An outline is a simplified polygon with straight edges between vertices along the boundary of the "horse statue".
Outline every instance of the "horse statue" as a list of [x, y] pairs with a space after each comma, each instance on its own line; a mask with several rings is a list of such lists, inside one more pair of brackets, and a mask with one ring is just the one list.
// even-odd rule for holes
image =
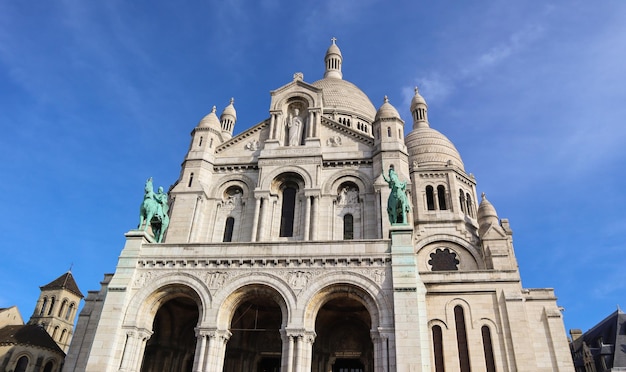
[[385, 176], [384, 171], [382, 174], [383, 178], [389, 185], [391, 192], [388, 199], [387, 208], [389, 219], [391, 224], [407, 224], [407, 217], [410, 210], [410, 206], [408, 198], [406, 194], [406, 181], [400, 181], [397, 174], [394, 169], [390, 167], [389, 172], [389, 179]]
[[144, 193], [144, 198], [140, 208], [140, 221], [138, 229], [146, 230], [149, 224], [150, 225], [156, 242], [161, 244], [165, 232], [169, 224], [168, 207], [168, 199], [167, 194], [163, 192], [163, 187], [159, 187], [158, 193], [154, 194], [152, 179], [151, 177], [145, 182]]

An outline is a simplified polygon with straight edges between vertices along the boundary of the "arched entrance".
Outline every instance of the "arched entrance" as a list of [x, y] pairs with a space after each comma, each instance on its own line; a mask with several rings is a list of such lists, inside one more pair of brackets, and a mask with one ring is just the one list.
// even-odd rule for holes
[[275, 298], [277, 294], [273, 289], [262, 286], [250, 286], [239, 289], [241, 298], [233, 313], [229, 330], [232, 334], [227, 344], [223, 372], [280, 372], [282, 344], [280, 332], [282, 325], [282, 311]]
[[192, 371], [196, 339], [194, 330], [198, 323], [199, 313], [198, 306], [195, 301], [187, 297], [176, 297], [165, 302], [158, 310], [153, 322], [153, 333], [146, 345], [141, 371], [146, 372], [183, 372]]
[[355, 296], [345, 293], [345, 294], [332, 296], [320, 309], [317, 315], [315, 325], [316, 338], [314, 343], [312, 371], [323, 372], [329, 371], [338, 372], [372, 372], [374, 367], [373, 346], [370, 334], [371, 324], [371, 315], [360, 300]]

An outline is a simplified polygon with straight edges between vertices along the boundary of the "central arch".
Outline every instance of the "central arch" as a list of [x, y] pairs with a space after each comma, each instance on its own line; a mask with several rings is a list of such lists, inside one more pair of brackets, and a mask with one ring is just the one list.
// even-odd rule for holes
[[282, 348], [281, 330], [284, 326], [284, 301], [276, 290], [267, 286], [258, 284], [252, 284], [240, 288], [231, 295], [227, 302], [230, 309], [230, 319], [229, 330], [231, 334], [227, 344], [224, 359], [224, 372], [255, 372], [259, 371], [278, 372], [281, 366]]
[[374, 371], [374, 346], [371, 336], [373, 319], [377, 314], [376, 309], [372, 314], [374, 300], [362, 289], [350, 284], [335, 284], [324, 288], [315, 295], [310, 304], [309, 311], [314, 314], [315, 320], [314, 324], [316, 337], [313, 347], [311, 370], [316, 372], [339, 371], [370, 372]]

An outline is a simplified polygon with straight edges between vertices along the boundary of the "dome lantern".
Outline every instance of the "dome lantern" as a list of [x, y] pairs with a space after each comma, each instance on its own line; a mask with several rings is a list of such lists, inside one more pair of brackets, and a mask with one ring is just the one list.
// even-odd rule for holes
[[419, 93], [418, 87], [416, 85], [415, 90], [415, 94], [411, 102], [410, 110], [412, 114], [413, 120], [413, 128], [415, 129], [423, 127], [429, 127], [427, 112], [428, 107], [425, 100]]
[[331, 46], [328, 49], [325, 56], [325, 71], [324, 78], [333, 78], [342, 79], [342, 73], [341, 69], [342, 61], [342, 55], [340, 50], [336, 44], [337, 39], [333, 37], [331, 40], [332, 42]]

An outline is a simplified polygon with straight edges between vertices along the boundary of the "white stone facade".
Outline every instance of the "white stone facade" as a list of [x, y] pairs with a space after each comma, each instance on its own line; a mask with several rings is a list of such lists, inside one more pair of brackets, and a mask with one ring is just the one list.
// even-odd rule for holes
[[[334, 41], [326, 53], [324, 78], [310, 84], [297, 72], [293, 81], [271, 92], [270, 117], [233, 137], [236, 115], [233, 99], [218, 119], [214, 109], [195, 127], [180, 178], [170, 190], [170, 223], [164, 243], [155, 243], [148, 232], [130, 230], [114, 276], [106, 276], [100, 291], [89, 292], [65, 364], [65, 371], [364, 371], [573, 371], [573, 367], [561, 315], [552, 289], [523, 289], [512, 245], [512, 233], [507, 220], [500, 221], [492, 205], [485, 198], [478, 206], [474, 176], [465, 173], [460, 155], [448, 138], [429, 126], [426, 103], [417, 91], [410, 107], [414, 129], [404, 138], [404, 123], [387, 98], [377, 111], [361, 89], [342, 79], [343, 56]], [[406, 185], [406, 194], [411, 202], [408, 224], [390, 224], [386, 207], [390, 189], [382, 174], [392, 167]]]

